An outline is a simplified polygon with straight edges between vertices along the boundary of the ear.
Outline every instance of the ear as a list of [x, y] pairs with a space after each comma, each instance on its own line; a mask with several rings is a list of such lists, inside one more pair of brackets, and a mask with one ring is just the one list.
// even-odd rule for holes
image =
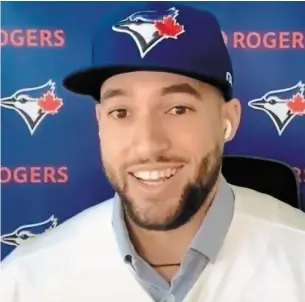
[[99, 125], [100, 125], [101, 115], [101, 104], [96, 104], [95, 109], [96, 116], [98, 127], [99, 132], [98, 133], [100, 140], [101, 138], [101, 133]]
[[101, 117], [101, 104], [97, 103], [99, 104], [96, 104], [95, 109], [97, 122], [99, 122]]
[[230, 141], [234, 138], [239, 127], [241, 116], [241, 104], [239, 100], [237, 99], [233, 99], [223, 104], [222, 113], [224, 124], [224, 137], [225, 141]]
[[232, 126], [231, 122], [227, 119], [225, 121], [226, 127], [225, 125], [224, 136], [225, 141], [228, 141], [230, 138], [232, 130]]

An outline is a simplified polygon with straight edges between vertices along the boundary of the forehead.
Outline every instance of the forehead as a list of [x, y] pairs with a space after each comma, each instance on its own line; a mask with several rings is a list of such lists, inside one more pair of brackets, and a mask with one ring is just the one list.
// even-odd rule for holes
[[136, 72], [131, 72], [119, 74], [111, 77], [105, 81], [101, 87], [101, 94], [109, 89], [135, 90], [138, 91], [145, 89], [146, 91], [150, 89], [155, 90], [162, 89], [167, 86], [178, 84], [188, 84], [193, 87], [199, 91], [206, 91], [214, 88], [209, 85], [201, 82], [192, 78], [172, 73], [163, 72], [147, 71], [134, 71]]

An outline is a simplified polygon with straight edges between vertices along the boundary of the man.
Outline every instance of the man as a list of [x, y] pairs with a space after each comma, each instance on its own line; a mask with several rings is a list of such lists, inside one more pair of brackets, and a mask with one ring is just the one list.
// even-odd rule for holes
[[241, 116], [240, 102], [232, 97], [233, 74], [230, 60], [218, 23], [210, 13], [168, 3], [151, 2], [134, 4], [124, 8], [102, 22], [93, 45], [93, 68], [70, 75], [63, 83], [71, 91], [92, 96], [97, 102], [96, 109], [104, 172], [117, 193], [115, 197], [81, 213], [47, 234], [31, 240], [14, 251], [4, 262], [2, 275], [3, 289], [3, 301], [10, 302], [146, 301], [259, 302], [281, 301], [298, 302], [305, 301], [305, 214], [269, 196], [244, 188], [229, 185], [220, 173], [224, 144], [235, 136]]

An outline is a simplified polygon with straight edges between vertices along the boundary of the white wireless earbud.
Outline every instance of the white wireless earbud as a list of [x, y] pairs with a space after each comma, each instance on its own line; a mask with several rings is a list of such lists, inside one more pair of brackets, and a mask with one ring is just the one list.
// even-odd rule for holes
[[230, 137], [232, 129], [232, 125], [230, 121], [228, 120], [226, 120], [226, 125], [224, 137], [226, 141], [229, 137]]

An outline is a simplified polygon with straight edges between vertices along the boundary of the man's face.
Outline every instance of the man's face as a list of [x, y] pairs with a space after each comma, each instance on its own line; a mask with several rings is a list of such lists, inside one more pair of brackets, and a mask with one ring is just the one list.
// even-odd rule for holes
[[97, 105], [97, 115], [99, 126], [103, 164], [106, 176], [121, 198], [127, 215], [138, 225], [146, 229], [165, 230], [177, 228], [188, 221], [201, 207], [217, 181], [221, 164], [221, 160], [224, 140], [223, 101], [219, 92], [210, 85], [200, 83], [187, 77], [168, 73], [152, 72], [133, 72], [115, 76], [107, 80], [101, 88], [101, 104]]

